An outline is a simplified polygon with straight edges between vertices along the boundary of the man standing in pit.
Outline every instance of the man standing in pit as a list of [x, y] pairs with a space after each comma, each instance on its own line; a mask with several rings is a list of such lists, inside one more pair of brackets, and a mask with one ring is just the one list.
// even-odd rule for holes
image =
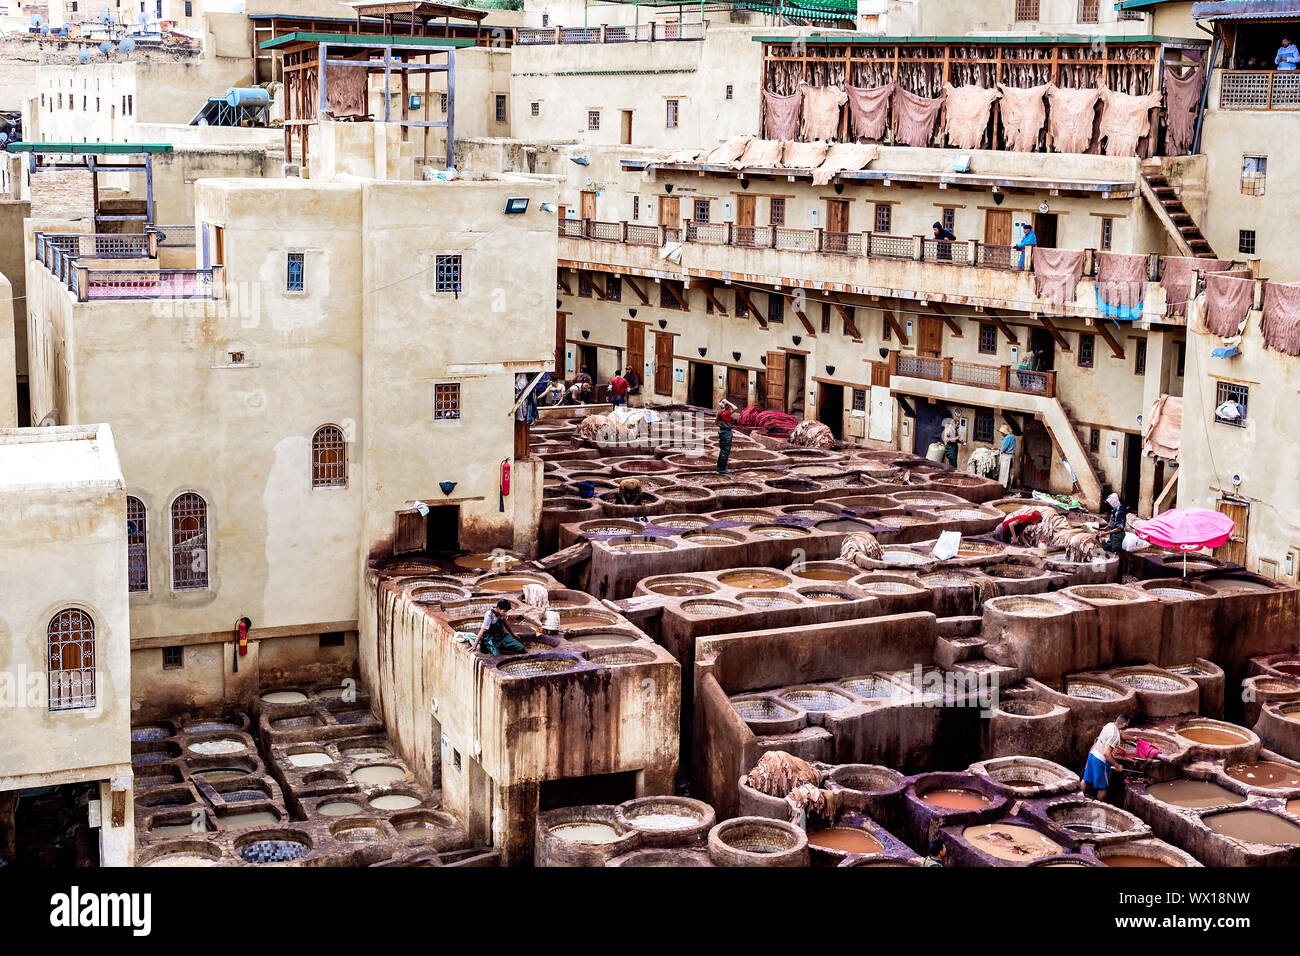
[[1104, 726], [1089, 752], [1083, 776], [1085, 791], [1089, 788], [1096, 790], [1096, 800], [1104, 801], [1111, 782], [1111, 771], [1122, 769], [1116, 759], [1121, 747], [1121, 731], [1130, 723], [1127, 714], [1120, 714], [1114, 721]]
[[725, 398], [721, 402], [717, 413], [719, 452], [717, 462], [717, 471], [721, 474], [731, 473], [727, 467], [733, 439], [733, 419], [738, 407]]

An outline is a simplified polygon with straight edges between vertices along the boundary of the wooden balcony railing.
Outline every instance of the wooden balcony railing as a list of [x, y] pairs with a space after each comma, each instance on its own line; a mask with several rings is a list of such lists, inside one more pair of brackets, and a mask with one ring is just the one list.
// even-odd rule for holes
[[888, 367], [889, 375], [953, 383], [999, 391], [1038, 395], [1055, 398], [1055, 371], [1033, 371], [1004, 365], [998, 366], [956, 361], [950, 358], [936, 358], [902, 353], [892, 349], [889, 354]]
[[1226, 70], [1220, 72], [1220, 85], [1219, 108], [1227, 110], [1300, 110], [1300, 71], [1254, 70]]

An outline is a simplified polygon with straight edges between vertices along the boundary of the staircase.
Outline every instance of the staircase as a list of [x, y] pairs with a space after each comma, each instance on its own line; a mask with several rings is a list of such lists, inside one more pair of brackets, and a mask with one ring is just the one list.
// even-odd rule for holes
[[1140, 187], [1142, 193], [1166, 229], [1182, 256], [1213, 259], [1218, 258], [1208, 241], [1179, 198], [1177, 189], [1168, 182], [1159, 163], [1143, 166]]

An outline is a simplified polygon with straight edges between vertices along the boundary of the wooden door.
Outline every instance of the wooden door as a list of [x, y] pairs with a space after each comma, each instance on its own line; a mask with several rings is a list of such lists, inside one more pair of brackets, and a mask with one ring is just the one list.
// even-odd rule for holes
[[566, 375], [566, 326], [567, 312], [557, 311], [556, 318], [555, 365], [552, 376], [562, 380]]
[[654, 383], [655, 393], [661, 395], [671, 395], [673, 382], [673, 344], [674, 336], [663, 333], [655, 333], [655, 356]]
[[827, 200], [827, 221], [826, 228], [828, 232], [845, 233], [849, 232], [849, 200]]
[[660, 225], [672, 228], [680, 228], [680, 206], [678, 197], [660, 196], [658, 200], [658, 212]]
[[917, 321], [917, 350], [919, 355], [931, 357], [940, 357], [942, 352], [942, 337], [943, 325], [942, 320], [937, 317], [925, 315], [920, 315]]
[[621, 110], [621, 144], [628, 145], [632, 143], [632, 110]]
[[748, 404], [749, 384], [749, 371], [743, 368], [728, 367], [726, 382], [726, 398], [742, 409]]
[[1216, 558], [1244, 566], [1246, 561], [1249, 508], [1249, 503], [1220, 500], [1217, 504], [1217, 510], [1234, 520], [1234, 528], [1226, 544], [1216, 549], [1214, 554]]
[[736, 199], [736, 241], [743, 245], [754, 245], [755, 208], [756, 204], [755, 197], [750, 195], [738, 195]]
[[1006, 246], [1012, 244], [1012, 215], [1010, 211], [998, 210], [986, 210], [986, 216], [984, 242], [990, 245], [999, 245]]
[[587, 220], [596, 220], [596, 192], [585, 190], [581, 192], [581, 218]]
[[782, 351], [771, 351], [767, 353], [766, 370], [766, 391], [763, 397], [763, 403], [766, 408], [784, 412], [786, 408], [786, 353]]
[[644, 381], [645, 377], [645, 324], [636, 322], [628, 322], [626, 333], [626, 354], [625, 369], [630, 369], [635, 371], [639, 381]]

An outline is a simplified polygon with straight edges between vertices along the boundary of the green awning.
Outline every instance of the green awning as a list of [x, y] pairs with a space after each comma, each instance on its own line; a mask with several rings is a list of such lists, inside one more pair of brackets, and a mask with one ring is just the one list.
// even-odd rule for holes
[[827, 22], [839, 20], [856, 20], [857, 6], [855, 0], [780, 0], [740, 0], [732, 5], [773, 15], [783, 15], [794, 18]]
[[92, 143], [22, 142], [6, 144], [6, 151], [14, 153], [29, 153], [59, 155], [133, 155], [170, 153], [174, 151], [171, 144]]

